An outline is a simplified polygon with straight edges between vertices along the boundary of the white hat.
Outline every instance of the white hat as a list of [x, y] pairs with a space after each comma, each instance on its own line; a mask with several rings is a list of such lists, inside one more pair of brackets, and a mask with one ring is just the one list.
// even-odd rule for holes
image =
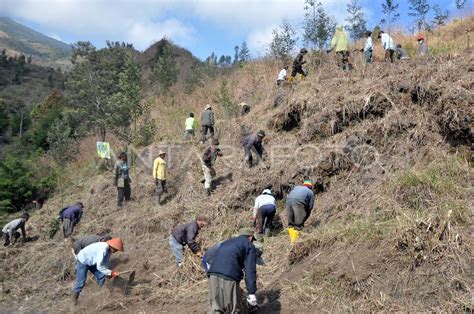
[[272, 195], [272, 191], [269, 189], [264, 189], [262, 193], [263, 194]]

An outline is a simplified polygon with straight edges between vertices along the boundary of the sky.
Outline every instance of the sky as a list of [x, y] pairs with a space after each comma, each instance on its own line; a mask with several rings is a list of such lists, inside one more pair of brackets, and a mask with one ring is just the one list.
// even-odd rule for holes
[[[137, 50], [144, 50], [152, 44], [165, 36], [203, 60], [213, 52], [219, 55], [234, 55], [234, 46], [246, 41], [253, 57], [266, 55], [268, 44], [272, 38], [272, 30], [277, 27], [283, 19], [288, 19], [301, 35], [301, 27], [304, 17], [304, 0], [163, 0], [0, 0], [0, 16], [8, 16], [18, 22], [56, 39], [70, 44], [84, 39], [90, 41], [97, 47], [103, 47], [106, 40], [131, 42]], [[368, 21], [369, 28], [373, 28], [381, 18], [381, 0], [359, 0]], [[339, 23], [343, 23], [346, 15], [346, 6], [349, 0], [320, 0], [330, 14], [334, 16]], [[400, 6], [400, 25], [407, 26], [412, 20], [408, 15], [408, 0], [395, 0]], [[438, 3], [443, 9], [447, 9], [455, 15], [459, 14], [455, 9], [454, 0], [428, 0], [430, 4]]]

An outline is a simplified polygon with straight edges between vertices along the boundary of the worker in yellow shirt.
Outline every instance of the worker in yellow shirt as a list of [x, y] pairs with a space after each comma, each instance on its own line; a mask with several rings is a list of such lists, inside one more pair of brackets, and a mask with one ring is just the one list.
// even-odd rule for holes
[[165, 192], [166, 188], [166, 163], [164, 159], [165, 159], [166, 154], [167, 153], [162, 150], [160, 150], [158, 154], [160, 156], [154, 160], [153, 167], [153, 176], [155, 180], [157, 197], [157, 203], [159, 207], [161, 204], [161, 197], [164, 192]]
[[183, 138], [185, 140], [193, 139], [195, 135], [196, 122], [194, 117], [194, 113], [190, 113], [188, 118], [185, 121], [185, 132]]

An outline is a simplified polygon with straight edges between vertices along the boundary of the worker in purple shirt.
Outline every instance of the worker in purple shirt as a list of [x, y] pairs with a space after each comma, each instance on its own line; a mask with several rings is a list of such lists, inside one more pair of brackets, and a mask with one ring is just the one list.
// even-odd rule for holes
[[60, 218], [63, 224], [63, 233], [65, 238], [68, 238], [72, 233], [74, 229], [75, 225], [77, 225], [80, 221], [82, 217], [84, 206], [82, 202], [77, 202], [77, 203], [69, 206], [60, 211]]

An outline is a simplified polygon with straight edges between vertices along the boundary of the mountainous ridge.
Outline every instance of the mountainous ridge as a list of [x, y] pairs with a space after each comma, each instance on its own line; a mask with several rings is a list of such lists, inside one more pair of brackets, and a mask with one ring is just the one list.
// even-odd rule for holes
[[34, 57], [51, 61], [67, 58], [71, 55], [72, 51], [71, 45], [65, 43], [45, 35], [15, 21], [8, 17], [0, 17], [0, 49], [6, 49], [8, 53], [12, 55], [19, 54], [30, 55]]

